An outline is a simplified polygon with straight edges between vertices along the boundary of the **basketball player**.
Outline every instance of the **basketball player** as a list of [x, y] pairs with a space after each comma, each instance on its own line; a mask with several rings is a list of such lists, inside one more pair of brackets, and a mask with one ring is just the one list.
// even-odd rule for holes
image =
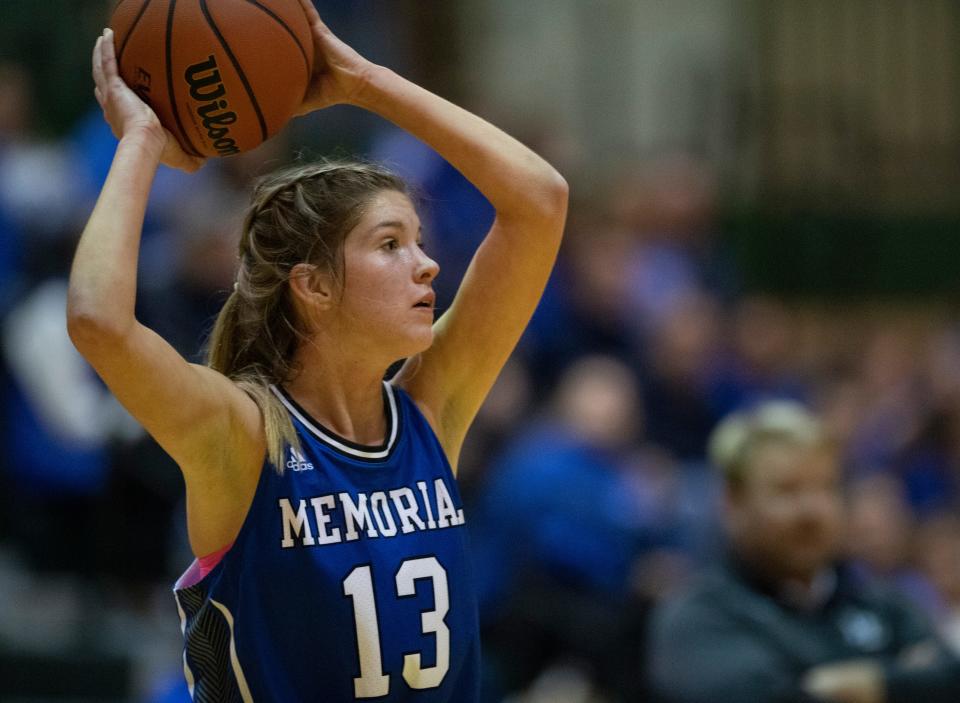
[[[112, 34], [106, 30], [93, 51], [95, 94], [120, 142], [108, 177], [78, 246], [70, 281], [68, 327], [74, 342], [120, 400], [180, 466], [185, 480], [189, 540], [198, 560], [177, 584], [176, 596], [185, 634], [184, 671], [195, 701], [477, 701], [478, 695], [478, 617], [464, 541], [464, 514], [454, 478], [459, 450], [471, 421], [530, 317], [556, 257], [566, 212], [567, 184], [546, 162], [497, 128], [358, 55], [329, 31], [308, 0], [301, 1], [310, 18], [317, 57], [315, 74], [300, 114], [342, 102], [372, 110], [431, 145], [474, 183], [496, 208], [496, 221], [477, 251], [451, 308], [434, 323], [432, 283], [439, 269], [421, 248], [420, 222], [402, 181], [376, 165], [328, 163], [284, 171], [258, 184], [241, 233], [239, 277], [212, 333], [209, 367], [189, 364], [134, 316], [138, 245], [151, 182], [159, 163], [194, 171], [202, 162], [184, 153], [152, 112], [118, 77]], [[382, 382], [387, 367], [399, 359], [408, 359], [390, 383]]]

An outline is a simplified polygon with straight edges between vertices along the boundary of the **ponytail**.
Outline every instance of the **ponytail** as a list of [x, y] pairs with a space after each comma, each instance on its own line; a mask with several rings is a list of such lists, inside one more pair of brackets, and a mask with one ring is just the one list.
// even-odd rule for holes
[[[291, 357], [277, 354], [270, 360], [276, 360], [276, 368], [269, 368], [257, 359], [256, 339], [258, 331], [250, 328], [250, 312], [239, 290], [235, 288], [219, 313], [210, 336], [207, 351], [207, 365], [229, 378], [252, 398], [259, 408], [263, 418], [267, 449], [267, 458], [279, 474], [283, 474], [285, 448], [289, 446], [299, 452], [301, 448], [295, 429], [285, 408], [271, 389], [271, 385], [288, 380], [291, 370], [284, 360]], [[259, 323], [268, 327], [268, 320], [260, 318]]]

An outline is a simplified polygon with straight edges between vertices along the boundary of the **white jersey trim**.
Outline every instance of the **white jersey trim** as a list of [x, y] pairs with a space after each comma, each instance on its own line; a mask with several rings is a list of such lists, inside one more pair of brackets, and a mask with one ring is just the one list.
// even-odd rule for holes
[[[195, 683], [195, 679], [187, 660], [186, 646], [182, 655], [184, 675], [188, 686], [188, 690], [191, 700], [194, 700]], [[174, 591], [175, 600], [177, 605], [177, 608], [181, 623], [181, 631], [185, 638], [185, 632], [187, 624], [187, 618], [180, 601], [179, 595]]]
[[234, 634], [234, 620], [232, 615], [226, 606], [210, 597], [209, 602], [215, 606], [224, 616], [230, 629], [230, 653], [231, 663], [241, 697], [244, 703], [253, 703], [252, 697], [236, 652], [236, 648]]
[[294, 415], [312, 434], [325, 443], [346, 454], [364, 459], [383, 459], [388, 457], [398, 436], [399, 420], [394, 390], [389, 383], [384, 382], [388, 403], [390, 435], [384, 448], [379, 450], [366, 450], [345, 444], [315, 424], [287, 399], [283, 392], [273, 385], [269, 387], [290, 413]]

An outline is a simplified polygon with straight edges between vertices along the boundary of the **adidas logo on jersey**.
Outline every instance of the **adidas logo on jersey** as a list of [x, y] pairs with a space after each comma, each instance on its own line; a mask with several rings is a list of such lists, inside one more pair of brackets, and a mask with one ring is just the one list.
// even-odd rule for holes
[[294, 449], [291, 449], [291, 456], [286, 464], [286, 468], [290, 469], [297, 472], [314, 470], [314, 467], [312, 463], [307, 461], [305, 457]]

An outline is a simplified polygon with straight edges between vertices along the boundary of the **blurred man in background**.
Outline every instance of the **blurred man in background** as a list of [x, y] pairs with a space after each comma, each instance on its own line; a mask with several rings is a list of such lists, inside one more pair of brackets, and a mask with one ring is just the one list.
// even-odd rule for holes
[[645, 498], [636, 458], [642, 421], [635, 381], [629, 368], [613, 357], [593, 354], [571, 365], [561, 378], [550, 407], [538, 421], [520, 433], [493, 464], [474, 509], [474, 541], [488, 671], [487, 699], [492, 702], [533, 687], [541, 688], [560, 671], [560, 684], [544, 695], [552, 702], [578, 700], [569, 693], [583, 686], [604, 700], [635, 700], [637, 680], [628, 658], [641, 643], [646, 604], [631, 581], [637, 563], [666, 540], [645, 519]]
[[725, 479], [723, 514], [728, 540], [727, 559], [683, 596], [661, 606], [654, 617], [650, 645], [650, 676], [654, 689], [669, 703], [772, 703], [830, 701], [845, 703], [955, 702], [960, 696], [960, 661], [937, 639], [931, 626], [908, 602], [846, 568], [839, 557], [845, 518], [838, 453], [818, 420], [796, 403], [768, 402], [747, 413], [735, 413], [720, 424], [710, 439], [710, 457]]

